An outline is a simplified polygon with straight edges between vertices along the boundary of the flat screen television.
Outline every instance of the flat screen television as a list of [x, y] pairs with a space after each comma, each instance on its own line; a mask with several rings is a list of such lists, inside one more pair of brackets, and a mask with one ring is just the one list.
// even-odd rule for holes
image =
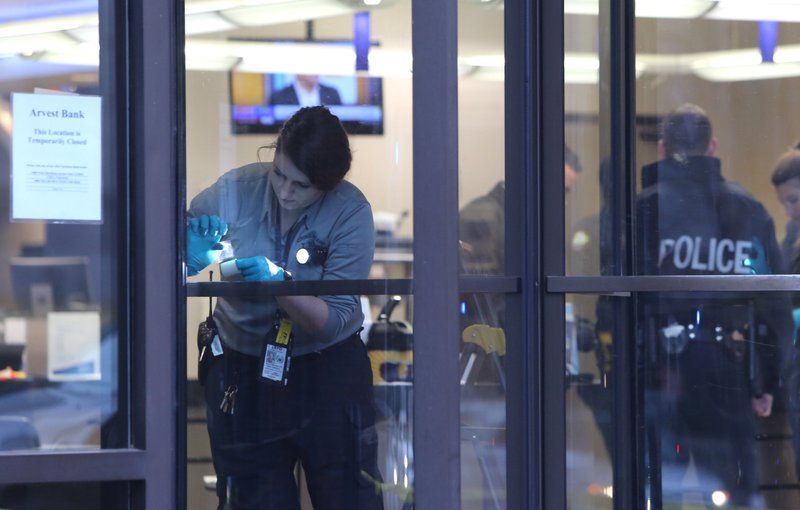
[[300, 106], [299, 95], [303, 96], [302, 87], [298, 95], [299, 82], [318, 81], [318, 90], [304, 97], [305, 104], [324, 104], [341, 120], [348, 134], [367, 135], [382, 135], [384, 121], [382, 79], [378, 77], [315, 75], [299, 75], [280, 73], [258, 73], [230, 71], [230, 106], [232, 133], [237, 134], [267, 134], [278, 133], [283, 124]]
[[51, 311], [69, 311], [86, 310], [90, 303], [88, 275], [88, 257], [14, 257], [10, 259], [10, 270], [16, 305], [19, 312], [35, 316], [42, 316]]

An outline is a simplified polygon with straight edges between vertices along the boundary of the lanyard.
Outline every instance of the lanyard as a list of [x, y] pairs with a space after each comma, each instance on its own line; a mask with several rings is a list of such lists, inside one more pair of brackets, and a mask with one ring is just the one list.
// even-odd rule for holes
[[275, 250], [274, 254], [277, 260], [274, 260], [274, 262], [285, 269], [288, 263], [289, 252], [299, 228], [301, 221], [305, 221], [305, 214], [301, 215], [295, 222], [287, 233], [285, 243], [284, 243], [280, 225], [281, 223], [281, 214], [280, 205], [275, 203], [275, 211], [272, 232], [272, 236], [274, 244]]

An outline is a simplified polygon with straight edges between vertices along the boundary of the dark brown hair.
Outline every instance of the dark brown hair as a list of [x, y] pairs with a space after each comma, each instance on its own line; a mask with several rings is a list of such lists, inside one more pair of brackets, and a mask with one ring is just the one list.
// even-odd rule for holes
[[687, 103], [670, 112], [661, 124], [661, 140], [668, 157], [677, 154], [686, 156], [701, 155], [705, 154], [713, 135], [711, 122], [706, 112], [697, 105]]
[[774, 186], [778, 186], [793, 178], [797, 178], [800, 179], [800, 151], [796, 148], [792, 148], [781, 155], [778, 160], [773, 171], [771, 179]]
[[350, 169], [352, 157], [347, 134], [340, 120], [324, 106], [302, 107], [285, 122], [272, 148], [291, 160], [298, 169], [305, 174], [313, 185], [323, 191], [330, 191], [339, 184]]

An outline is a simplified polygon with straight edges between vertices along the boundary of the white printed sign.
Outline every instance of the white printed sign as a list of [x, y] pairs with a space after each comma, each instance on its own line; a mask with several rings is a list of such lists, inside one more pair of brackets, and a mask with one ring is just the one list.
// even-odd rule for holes
[[102, 221], [101, 188], [101, 97], [93, 96], [13, 93], [12, 98], [12, 160], [11, 221], [41, 220], [63, 222], [90, 222], [97, 223]]
[[48, 379], [54, 381], [101, 380], [100, 354], [101, 334], [100, 316], [98, 312], [50, 312], [47, 316], [47, 365]]

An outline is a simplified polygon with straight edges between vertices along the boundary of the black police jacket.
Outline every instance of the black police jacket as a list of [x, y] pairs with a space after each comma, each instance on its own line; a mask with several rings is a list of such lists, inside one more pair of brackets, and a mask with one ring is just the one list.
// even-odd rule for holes
[[[739, 185], [722, 178], [719, 159], [705, 156], [691, 156], [683, 160], [666, 159], [642, 168], [643, 189], [637, 198], [636, 270], [639, 275], [737, 275], [779, 273], [784, 269], [772, 219], [763, 205]], [[760, 356], [763, 365], [763, 387], [755, 389], [755, 393], [766, 391], [774, 392], [778, 381], [778, 372], [781, 361], [787, 362], [791, 348], [793, 326], [789, 296], [784, 293], [756, 293], [750, 296], [730, 295], [730, 303], [746, 300], [753, 304], [757, 323], [769, 330], [762, 337], [773, 345]], [[682, 310], [692, 313], [704, 307], [721, 316], [715, 321], [723, 324], [742, 317], [724, 317], [726, 309], [734, 310], [733, 306], [726, 306], [722, 294], [684, 293], [658, 297], [660, 310], [666, 301], [671, 301], [671, 311]]]

